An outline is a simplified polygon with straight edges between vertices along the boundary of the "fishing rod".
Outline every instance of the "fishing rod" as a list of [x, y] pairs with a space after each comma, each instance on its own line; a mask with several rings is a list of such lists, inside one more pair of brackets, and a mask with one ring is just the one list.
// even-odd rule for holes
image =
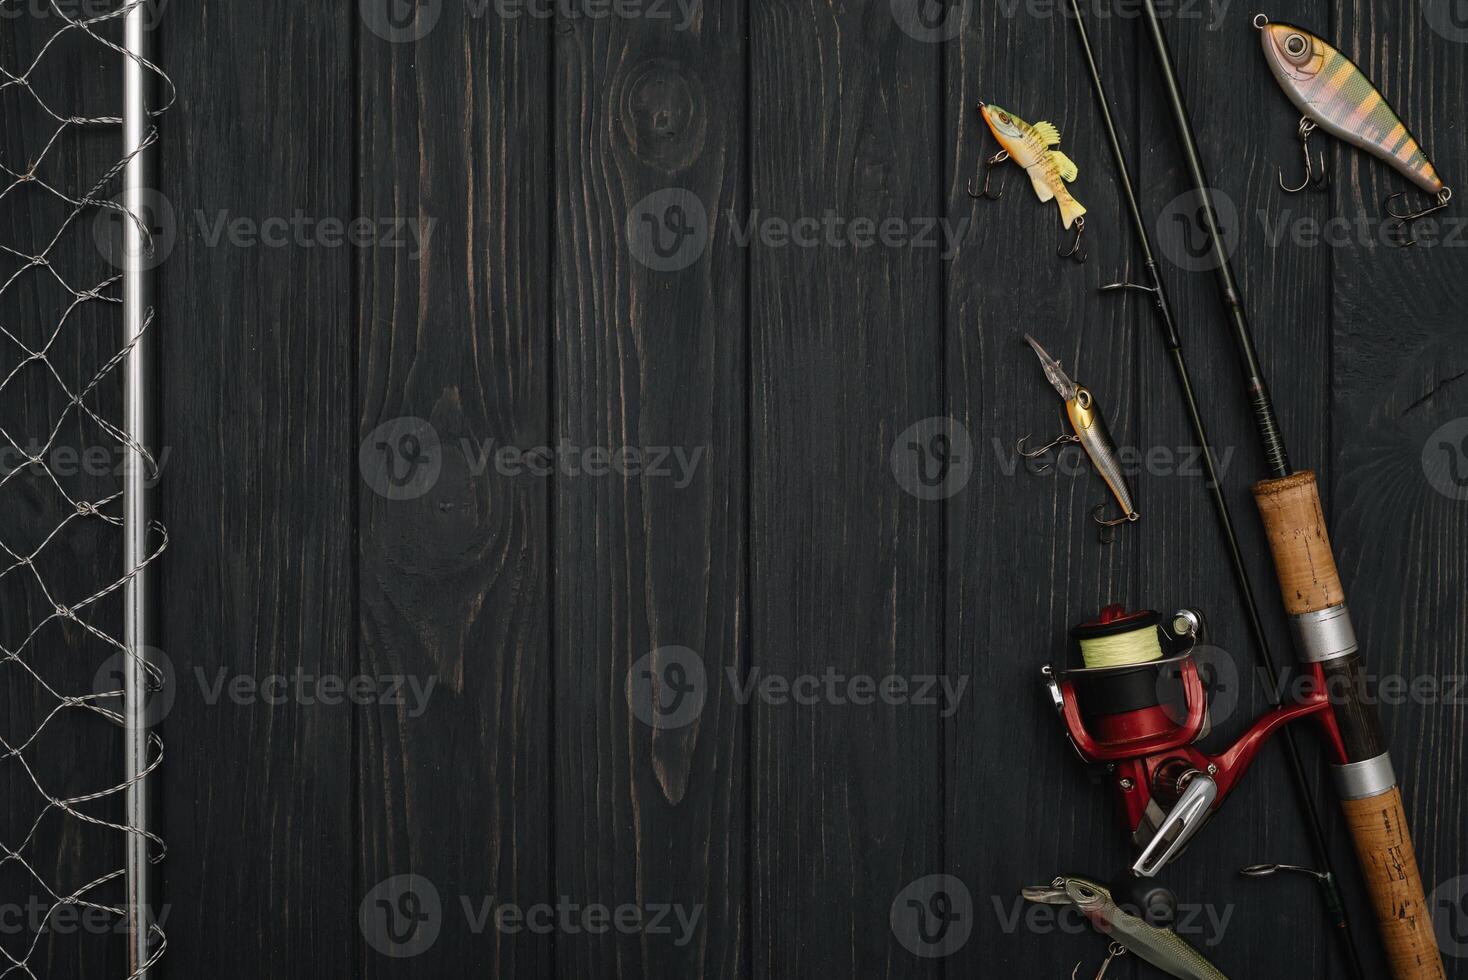
[[[1198, 403], [1167, 291], [1153, 251], [1150, 235], [1138, 203], [1137, 194], [1078, 0], [1070, 0], [1073, 19], [1134, 233], [1141, 252], [1149, 285], [1122, 282], [1103, 287], [1103, 291], [1133, 289], [1151, 295], [1156, 318], [1170, 355], [1189, 421], [1202, 455], [1206, 485], [1228, 553], [1236, 587], [1242, 601], [1258, 661], [1269, 676], [1278, 676], [1254, 589], [1242, 555], [1230, 506], [1224, 494], [1214, 452]], [[1316, 877], [1325, 898], [1326, 909], [1356, 979], [1365, 980], [1365, 971], [1340, 894], [1325, 834], [1324, 825], [1315, 802], [1297, 742], [1291, 729], [1283, 726], [1281, 733], [1316, 861], [1322, 872]], [[1274, 707], [1282, 707], [1282, 701], [1275, 698]]]
[[1364, 669], [1330, 542], [1315, 474], [1307, 469], [1293, 472], [1218, 222], [1209, 183], [1167, 41], [1153, 0], [1142, 0], [1143, 15], [1190, 180], [1196, 193], [1221, 299], [1237, 347], [1256, 427], [1273, 477], [1256, 483], [1252, 490], [1271, 549], [1284, 606], [1292, 621], [1300, 660], [1315, 678], [1325, 678], [1332, 690], [1330, 709], [1321, 719], [1332, 758], [1332, 772], [1395, 980], [1431, 980], [1445, 977], [1398, 784], [1377, 711], [1363, 695]]

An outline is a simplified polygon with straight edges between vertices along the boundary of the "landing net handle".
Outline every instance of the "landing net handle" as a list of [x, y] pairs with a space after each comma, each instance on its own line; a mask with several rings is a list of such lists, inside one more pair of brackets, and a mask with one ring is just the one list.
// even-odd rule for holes
[[148, 535], [152, 520], [152, 503], [148, 479], [151, 463], [139, 450], [156, 448], [153, 330], [146, 329], [153, 310], [152, 239], [143, 221], [130, 219], [150, 215], [153, 166], [150, 105], [151, 19], [156, 10], [142, 2], [135, 2], [126, 14], [123, 68], [123, 139], [129, 158], [123, 176], [124, 207], [130, 220], [123, 220], [123, 308], [125, 337], [133, 343], [124, 365], [124, 429], [133, 436], [124, 467], [124, 560], [126, 568], [138, 570], [125, 582], [123, 642], [132, 655], [124, 658], [125, 767], [128, 787], [125, 799], [127, 834], [125, 861], [129, 976], [142, 980], [150, 977], [158, 950], [150, 948], [155, 900], [148, 832], [155, 832], [151, 820], [148, 744], [148, 650], [156, 644], [154, 573], [149, 566]]

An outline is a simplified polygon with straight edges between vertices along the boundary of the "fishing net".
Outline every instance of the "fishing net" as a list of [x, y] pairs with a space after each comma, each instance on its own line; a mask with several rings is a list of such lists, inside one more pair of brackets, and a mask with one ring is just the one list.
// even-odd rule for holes
[[[142, 976], [167, 946], [157, 909], [131, 914], [126, 857], [130, 842], [145, 841], [147, 861], [162, 860], [164, 843], [149, 827], [129, 820], [128, 796], [162, 761], [162, 740], [145, 726], [125, 724], [123, 681], [130, 664], [144, 664], [150, 689], [161, 688], [165, 677], [148, 653], [125, 644], [123, 600], [131, 582], [164, 550], [168, 538], [159, 524], [147, 528], [140, 558], [125, 562], [124, 487], [130, 467], [141, 467], [151, 483], [160, 475], [157, 459], [124, 426], [124, 364], [153, 320], [150, 310], [140, 331], [130, 332], [123, 317], [125, 223], [134, 223], [152, 254], [153, 218], [118, 203], [128, 162], [158, 139], [155, 125], [137, 145], [125, 146], [123, 70], [129, 58], [155, 78], [150, 124], [172, 101], [172, 86], [160, 70], [124, 47], [124, 21], [144, 0], [0, 0], [0, 700], [0, 977]], [[146, 936], [142, 959], [129, 956], [129, 933]], [[144, 766], [131, 776], [124, 761], [130, 748]]]

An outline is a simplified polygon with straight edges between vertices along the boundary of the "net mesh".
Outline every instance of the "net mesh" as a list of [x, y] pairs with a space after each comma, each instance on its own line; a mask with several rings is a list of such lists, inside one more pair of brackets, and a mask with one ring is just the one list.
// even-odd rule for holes
[[[146, 838], [150, 860], [162, 860], [164, 841], [148, 827], [128, 825], [124, 803], [130, 785], [152, 774], [162, 760], [163, 743], [153, 731], [129, 730], [122, 715], [122, 680], [129, 660], [147, 664], [151, 708], [166, 682], [155, 655], [126, 647], [122, 635], [124, 586], [162, 553], [168, 538], [160, 524], [149, 528], [144, 559], [123, 568], [123, 478], [129, 466], [141, 466], [151, 483], [160, 475], [158, 461], [123, 425], [122, 365], [140, 338], [124, 336], [121, 225], [130, 221], [142, 230], [146, 256], [154, 257], [152, 215], [130, 213], [119, 201], [123, 171], [131, 159], [158, 139], [155, 124], [138, 146], [123, 146], [123, 59], [132, 57], [155, 77], [153, 120], [173, 103], [172, 85], [157, 67], [128, 53], [123, 44], [124, 19], [145, 0], [0, 0], [0, 699], [0, 977], [140, 975], [160, 958], [166, 945], [159, 910], [143, 910], [149, 939], [147, 963], [129, 973], [124, 939], [131, 924], [125, 891], [124, 841]], [[130, 781], [123, 770], [124, 739], [147, 737], [146, 770]]]

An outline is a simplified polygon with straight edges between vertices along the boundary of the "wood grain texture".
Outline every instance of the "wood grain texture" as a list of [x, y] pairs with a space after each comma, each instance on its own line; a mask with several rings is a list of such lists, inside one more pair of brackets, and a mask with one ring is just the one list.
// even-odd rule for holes
[[[547, 444], [550, 436], [548, 234], [551, 24], [543, 19], [478, 16], [458, 5], [445, 8], [429, 30], [411, 43], [393, 43], [364, 30], [360, 45], [359, 202], [366, 218], [414, 221], [422, 231], [398, 246], [363, 251], [358, 282], [357, 439], [405, 479], [424, 458], [423, 484], [401, 500], [372, 478], [359, 484], [358, 584], [361, 673], [374, 677], [403, 677], [425, 694], [361, 710], [358, 732], [359, 900], [394, 875], [419, 875], [440, 902], [437, 940], [414, 956], [386, 957], [368, 941], [361, 975], [371, 977], [546, 976], [551, 970], [551, 938], [541, 931], [496, 928], [503, 906], [532, 907], [551, 898], [550, 486], [504, 454]], [[396, 439], [399, 418], [421, 418], [438, 443], [421, 457]]]
[[[913, 497], [895, 480], [889, 457], [905, 429], [945, 411], [939, 387], [943, 363], [940, 249], [800, 247], [792, 243], [754, 248], [751, 260], [750, 464], [751, 664], [766, 674], [792, 679], [830, 669], [877, 678], [942, 672], [942, 503]], [[936, 976], [937, 961], [917, 958], [898, 942], [888, 912], [914, 880], [942, 872], [942, 720], [934, 707], [885, 703], [800, 705], [756, 700], [751, 707], [751, 848], [754, 976]], [[938, 218], [943, 212], [937, 157], [921, 150], [940, 141], [938, 48], [902, 33], [887, 4], [754, 1], [751, 7], [751, 212], [794, 223], [833, 214], [847, 221]]]
[[[171, 977], [937, 977], [1090, 975], [1104, 947], [1087, 928], [1029, 925], [1018, 890], [1068, 872], [1111, 878], [1133, 857], [1104, 786], [1074, 760], [1040, 685], [1039, 667], [1065, 659], [1064, 630], [1105, 603], [1205, 609], [1216, 659], [1215, 749], [1266, 705], [1254, 663], [1171, 370], [1145, 296], [1095, 296], [1096, 286], [1139, 271], [1070, 21], [1046, 3], [767, 0], [666, 7], [669, 17], [507, 15], [505, 4], [429, 0], [412, 9], [437, 21], [416, 43], [382, 40], [352, 2], [328, 12], [273, 1], [251, 8], [168, 4], [160, 48], [185, 97], [165, 136], [160, 175], [180, 218], [180, 243], [159, 274], [168, 469], [162, 501], [176, 539], [162, 570], [167, 642], [181, 680], [164, 776]], [[1447, 916], [1468, 862], [1464, 710], [1451, 688], [1468, 663], [1468, 488], [1468, 250], [1444, 241], [1405, 253], [1371, 243], [1381, 199], [1406, 183], [1376, 160], [1316, 136], [1337, 174], [1331, 194], [1284, 196], [1274, 179], [1297, 176], [1296, 115], [1270, 78], [1245, 6], [1181, 3], [1165, 19], [1215, 188], [1231, 202], [1235, 264], [1296, 467], [1314, 469], [1368, 670], [1439, 681], [1438, 694], [1381, 705], [1427, 889]], [[1193, 261], [1199, 231], [1135, 5], [1086, 5], [1278, 659], [1289, 661], [1289, 631], [1247, 487], [1264, 472], [1211, 275]], [[1163, 882], [1201, 910], [1188, 935], [1231, 977], [1346, 976], [1309, 882], [1240, 880], [1245, 864], [1312, 861], [1281, 754], [1272, 748]], [[1449, 179], [1468, 172], [1464, 46], [1422, 6], [1313, 0], [1277, 14], [1319, 30], [1379, 82]], [[1077, 454], [1043, 475], [1019, 465], [1014, 440], [1058, 433], [1060, 405], [1019, 336], [1029, 331], [1095, 392], [1130, 465], [1142, 520], [1102, 547], [1088, 516], [1106, 491]], [[995, 147], [973, 106], [980, 98], [1059, 127], [1088, 213], [1088, 265], [1058, 260], [1059, 219], [1010, 167], [1000, 202], [972, 202], [964, 185]], [[398, 674], [436, 683], [428, 708], [206, 704], [193, 671], [261, 676], [298, 668], [313, 674]], [[194, 216], [289, 217], [299, 208], [318, 216], [432, 220], [427, 250], [210, 246]], [[955, 714], [920, 705], [775, 703], [742, 692], [749, 680], [821, 673], [942, 676], [967, 684]], [[680, 907], [699, 916], [692, 931], [506, 932], [463, 913], [495, 903]], [[431, 880], [443, 905], [438, 940], [418, 956], [384, 958], [358, 926], [363, 897], [399, 873]], [[499, 473], [488, 450], [539, 446], [700, 452], [689, 482], [650, 474]], [[421, 497], [387, 500], [359, 470], [359, 451], [387, 421], [425, 419], [439, 438], [439, 477]], [[895, 479], [891, 454], [912, 424], [950, 418], [970, 437], [972, 475], [951, 497], [922, 501]], [[968, 894], [972, 934], [946, 959], [915, 956], [890, 925], [905, 888], [929, 874]], [[946, 219], [955, 249], [760, 239], [760, 225], [826, 219]], [[635, 667], [671, 687], [668, 647], [690, 648], [704, 669], [703, 706], [692, 723], [662, 729], [641, 719]], [[1372, 977], [1388, 974], [1329, 783], [1318, 790]], [[673, 242], [707, 218], [691, 258], [651, 248], [650, 230]], [[0, 502], [0, 526], [37, 523], [42, 501]], [[57, 938], [48, 975], [92, 975]], [[39, 601], [0, 591], [0, 630]], [[27, 139], [5, 107], [0, 149]], [[17, 412], [55, 407], [35, 385]], [[1152, 975], [1128, 956], [1107, 977]], [[81, 841], [54, 848], [80, 869]]]
[[[557, 444], [584, 449], [586, 466], [557, 473], [554, 486], [555, 887], [557, 895], [582, 904], [674, 910], [662, 925], [557, 936], [556, 975], [576, 978], [612, 972], [622, 976], [733, 977], [747, 970], [746, 763], [743, 714], [724, 672], [745, 669], [745, 254], [733, 245], [731, 216], [744, 210], [744, 11], [739, 4], [709, 4], [691, 18], [563, 18], [557, 22], [554, 138], [555, 178], [554, 406]], [[663, 657], [668, 648], [683, 648], [702, 669], [689, 716], [675, 714], [680, 695], [662, 696], [683, 677]], [[641, 453], [645, 466], [610, 468], [590, 455], [593, 449], [615, 459], [626, 450]], [[664, 245], [676, 261], [664, 266], [658, 255]], [[684, 233], [701, 216], [702, 232]]]
[[220, 677], [262, 681], [274, 675], [352, 676], [355, 666], [354, 581], [355, 413], [341, 380], [353, 376], [351, 256], [348, 250], [247, 247], [204, 233], [220, 214], [262, 221], [303, 210], [320, 215], [350, 215], [353, 103], [342, 79], [354, 71], [351, 12], [344, 7], [191, 5], [170, 5], [157, 42], [182, 96], [161, 146], [158, 170], [179, 222], [177, 245], [156, 273], [160, 315], [161, 441], [173, 451], [160, 492], [161, 515], [174, 539], [158, 578], [165, 652], [174, 660], [178, 699], [162, 726], [169, 748], [163, 772], [162, 830], [172, 846], [161, 884], [170, 910], [168, 976], [287, 977], [310, 963], [319, 976], [347, 977], [360, 938], [355, 919], [350, 709], [209, 695]]

